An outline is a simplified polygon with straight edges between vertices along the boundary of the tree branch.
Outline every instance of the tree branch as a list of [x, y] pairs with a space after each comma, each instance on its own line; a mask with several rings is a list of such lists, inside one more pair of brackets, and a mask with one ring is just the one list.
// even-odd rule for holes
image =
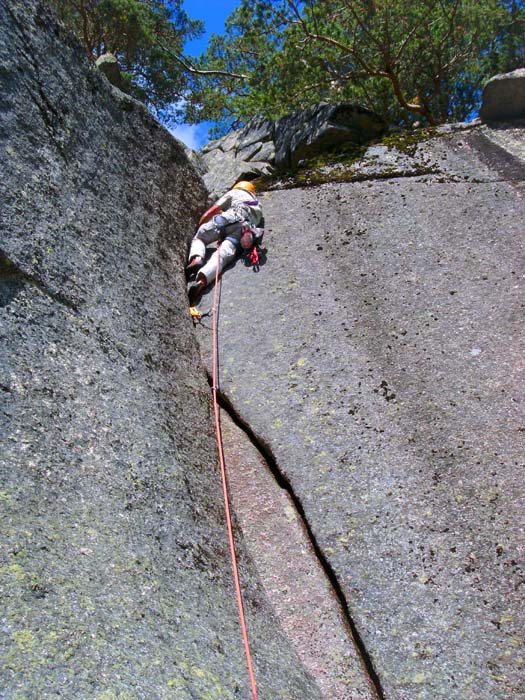
[[248, 81], [248, 76], [244, 74], [240, 74], [222, 70], [205, 70], [197, 69], [170, 49], [157, 41], [157, 45], [164, 51], [167, 53], [176, 61], [188, 72], [193, 75], [206, 76], [216, 76], [229, 77], [244, 81]]
[[446, 42], [453, 32], [455, 19], [459, 8], [459, 0], [456, 0], [452, 9], [450, 16], [446, 16], [446, 10], [441, 2], [443, 12], [447, 18], [448, 22], [448, 29], [447, 31], [439, 42], [440, 50], [444, 47]]
[[394, 62], [397, 63], [400, 59], [406, 47], [417, 31], [426, 21], [432, 13], [434, 8], [430, 6], [427, 13], [424, 17], [419, 23], [415, 23], [413, 27], [410, 31], [406, 36], [400, 48], [395, 57]]
[[348, 46], [329, 36], [315, 33], [310, 30], [304, 20], [301, 16], [293, 0], [287, 0], [290, 6], [298, 18], [296, 23], [300, 24], [305, 34], [305, 40], [308, 41], [313, 40], [321, 42], [339, 49], [345, 53], [352, 56], [361, 66], [365, 70], [372, 76], [377, 77], [386, 77], [386, 73], [371, 68], [359, 54], [352, 47]]
[[301, 15], [294, 0], [288, 0], [288, 4], [297, 18], [296, 22], [302, 27], [306, 40], [312, 40], [332, 46], [353, 57], [356, 62], [365, 72], [367, 78], [376, 77], [386, 79], [390, 81], [397, 100], [401, 107], [409, 111], [425, 116], [432, 126], [435, 122], [428, 106], [408, 101], [403, 93], [398, 74], [393, 70], [393, 65], [389, 58], [388, 48], [381, 44], [360, 18], [351, 0], [345, 0], [345, 4], [356, 22], [370, 41], [376, 45], [382, 55], [385, 65], [383, 69], [374, 68], [352, 47], [348, 46], [329, 36], [312, 32]]
[[88, 54], [92, 60], [95, 60], [93, 56], [93, 51], [94, 47], [89, 36], [89, 20], [87, 11], [83, 2], [81, 2], [77, 8], [81, 17], [82, 21], [82, 32], [84, 45]]

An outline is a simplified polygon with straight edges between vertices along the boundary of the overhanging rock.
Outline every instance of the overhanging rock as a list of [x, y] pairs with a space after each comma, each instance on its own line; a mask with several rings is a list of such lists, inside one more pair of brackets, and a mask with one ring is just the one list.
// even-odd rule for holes
[[280, 119], [276, 124], [276, 153], [275, 162], [278, 167], [295, 166], [300, 161], [336, 147], [351, 143], [361, 145], [384, 133], [385, 124], [379, 117], [370, 111], [354, 105], [344, 104], [319, 104]]
[[364, 144], [384, 132], [384, 124], [378, 116], [366, 109], [346, 103], [332, 104], [321, 103], [282, 118], [275, 123], [265, 119], [253, 120], [244, 127], [206, 145], [201, 152], [205, 170], [203, 178], [212, 198], [216, 198], [231, 187], [237, 180], [254, 179], [262, 175], [269, 175], [277, 168], [294, 167], [299, 161], [336, 147], [351, 144]]

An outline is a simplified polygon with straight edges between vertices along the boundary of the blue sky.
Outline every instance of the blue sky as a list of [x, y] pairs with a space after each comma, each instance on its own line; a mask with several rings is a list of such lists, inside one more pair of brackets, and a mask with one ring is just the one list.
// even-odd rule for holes
[[208, 39], [211, 33], [222, 33], [224, 29], [224, 23], [228, 15], [240, 4], [240, 0], [184, 0], [183, 7], [192, 19], [200, 19], [204, 21], [205, 25], [205, 35], [200, 39], [189, 43], [186, 47], [186, 53], [197, 54], [204, 50]]
[[[202, 38], [188, 43], [185, 48], [185, 54], [197, 55], [205, 50], [210, 33], [223, 34], [225, 19], [235, 8], [241, 0], [184, 0], [183, 7], [192, 19], [202, 19], [205, 24], [205, 33]], [[204, 123], [197, 125], [181, 124], [169, 130], [187, 145], [196, 150], [209, 140], [207, 134], [210, 124]]]

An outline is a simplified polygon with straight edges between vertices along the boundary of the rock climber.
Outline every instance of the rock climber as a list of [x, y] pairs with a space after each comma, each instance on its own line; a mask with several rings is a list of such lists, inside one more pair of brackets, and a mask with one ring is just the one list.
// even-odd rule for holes
[[[215, 279], [218, 264], [220, 274], [226, 265], [230, 263], [240, 251], [248, 251], [261, 242], [264, 231], [264, 221], [261, 208], [257, 199], [254, 185], [248, 181], [239, 181], [202, 215], [197, 232], [192, 240], [186, 270], [190, 277], [196, 272], [196, 279], [188, 287], [189, 304], [194, 306], [207, 285]], [[220, 242], [219, 247], [205, 263], [206, 246], [215, 242]]]

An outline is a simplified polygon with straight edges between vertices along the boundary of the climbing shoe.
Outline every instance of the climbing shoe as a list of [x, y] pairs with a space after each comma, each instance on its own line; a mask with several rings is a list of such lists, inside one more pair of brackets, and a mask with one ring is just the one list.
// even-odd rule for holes
[[206, 285], [199, 281], [193, 281], [188, 287], [188, 295], [190, 306], [195, 306], [198, 302]]
[[199, 256], [194, 256], [185, 268], [188, 275], [195, 273], [202, 267], [204, 263], [203, 259]]

